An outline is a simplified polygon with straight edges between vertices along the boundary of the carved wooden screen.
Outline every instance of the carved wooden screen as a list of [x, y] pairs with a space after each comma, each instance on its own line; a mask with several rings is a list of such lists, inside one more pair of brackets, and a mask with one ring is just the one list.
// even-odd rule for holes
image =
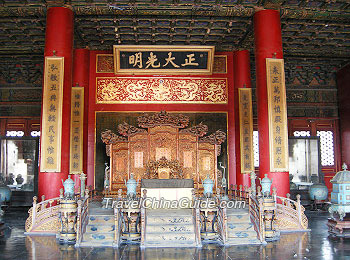
[[134, 174], [135, 179], [139, 180], [145, 177], [148, 163], [158, 161], [163, 157], [170, 161], [177, 160], [182, 168], [183, 172], [184, 178], [192, 178], [196, 188], [202, 188], [202, 182], [208, 174], [215, 182], [217, 186], [217, 159], [220, 149], [220, 144], [225, 141], [226, 137], [225, 133], [219, 130], [209, 136], [205, 136], [207, 132], [207, 126], [202, 124], [189, 128], [185, 128], [188, 124], [188, 118], [182, 115], [178, 116], [162, 112], [150, 116], [146, 115], [138, 118], [139, 128], [124, 123], [118, 126], [120, 136], [108, 130], [102, 133], [102, 140], [107, 146], [107, 154], [110, 155], [110, 179], [111, 181], [110, 190], [115, 191], [121, 188], [125, 189], [124, 181], [130, 177], [130, 173]]
[[128, 164], [129, 160], [128, 151], [128, 143], [126, 142], [118, 142], [120, 143], [111, 144], [110, 155], [110, 178], [111, 182], [110, 189], [115, 190], [122, 188], [128, 172]]

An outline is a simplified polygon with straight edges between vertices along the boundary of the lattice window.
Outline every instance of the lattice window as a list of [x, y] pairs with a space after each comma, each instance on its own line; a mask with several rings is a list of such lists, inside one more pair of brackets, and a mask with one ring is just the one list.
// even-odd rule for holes
[[259, 142], [258, 131], [253, 131], [253, 141], [254, 157], [254, 167], [259, 167]]
[[317, 136], [321, 137], [320, 138], [321, 161], [321, 165], [324, 166], [333, 166], [334, 164], [334, 144], [333, 140], [334, 140], [332, 131], [317, 131]]
[[31, 133], [30, 133], [32, 137], [40, 137], [40, 131], [31, 131]]
[[24, 136], [24, 131], [7, 131], [6, 134], [7, 137], [20, 137]]
[[310, 131], [294, 131], [293, 134], [295, 137], [310, 137]]

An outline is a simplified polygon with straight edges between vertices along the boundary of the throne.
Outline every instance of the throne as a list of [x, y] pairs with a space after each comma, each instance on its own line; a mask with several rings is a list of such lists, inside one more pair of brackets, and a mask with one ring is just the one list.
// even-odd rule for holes
[[169, 160], [165, 157], [163, 157], [156, 161], [152, 160], [151, 159], [148, 163], [146, 167], [146, 172], [143, 176], [143, 179], [184, 179], [183, 170], [178, 160]]
[[106, 153], [110, 157], [109, 188], [109, 192], [113, 192], [119, 189], [125, 190], [125, 180], [129, 179], [130, 174], [133, 173], [136, 180], [143, 180], [158, 179], [160, 183], [165, 179], [182, 179], [176, 182], [181, 182], [185, 183], [186, 179], [192, 181], [192, 185], [197, 189], [202, 189], [201, 180], [205, 179], [208, 174], [215, 183], [215, 187], [219, 181], [217, 171], [217, 157], [221, 152], [221, 145], [226, 139], [226, 133], [219, 130], [207, 136], [208, 127], [202, 123], [188, 128], [189, 118], [181, 114], [169, 114], [164, 111], [150, 115], [146, 114], [137, 117], [138, 127], [132, 126], [125, 122], [118, 125], [118, 134], [114, 133], [110, 130], [106, 130], [101, 133], [101, 139], [106, 145]]

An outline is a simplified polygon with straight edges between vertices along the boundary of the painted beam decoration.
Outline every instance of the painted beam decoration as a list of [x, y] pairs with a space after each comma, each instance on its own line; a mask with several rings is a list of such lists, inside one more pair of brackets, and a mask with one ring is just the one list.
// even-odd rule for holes
[[288, 171], [288, 143], [287, 120], [286, 90], [285, 87], [284, 59], [276, 59], [266, 58], [267, 79], [268, 101], [269, 132], [270, 169], [271, 172], [281, 172]]
[[102, 77], [96, 79], [96, 104], [103, 104], [134, 103], [144, 102], [142, 103], [192, 103], [215, 104], [227, 104], [228, 100], [228, 94], [227, 79], [223, 78], [169, 78], [171, 77], [161, 78], [131, 77]]
[[84, 87], [72, 87], [71, 106], [71, 118], [70, 141], [70, 173], [75, 174], [79, 174], [83, 172], [83, 130], [84, 108]]
[[61, 168], [61, 149], [62, 127], [62, 115], [63, 93], [64, 65], [64, 57], [45, 57], [44, 89], [42, 117], [41, 153], [40, 170], [42, 172], [60, 172]]
[[115, 74], [160, 74], [164, 75], [185, 74], [200, 74], [211, 75], [213, 70], [213, 62], [215, 47], [211, 46], [153, 46], [147, 45], [141, 46], [133, 45], [125, 46], [113, 45], [114, 55], [114, 62]]
[[250, 88], [238, 88], [239, 100], [239, 109], [240, 131], [240, 144], [241, 166], [241, 173], [249, 173], [254, 171], [254, 161], [253, 138], [253, 123], [252, 100], [252, 93]]

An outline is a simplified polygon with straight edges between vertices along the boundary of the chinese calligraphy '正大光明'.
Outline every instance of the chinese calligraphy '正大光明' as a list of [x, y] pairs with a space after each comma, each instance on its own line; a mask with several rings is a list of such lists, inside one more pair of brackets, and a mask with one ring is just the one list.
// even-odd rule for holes
[[196, 62], [195, 54], [193, 53], [187, 54], [186, 57], [183, 62], [178, 63], [178, 61], [175, 61], [176, 57], [174, 57], [172, 52], [168, 52], [167, 54], [167, 58], [164, 58], [164, 62], [163, 64], [158, 60], [157, 55], [152, 52], [150, 52], [147, 58], [146, 64], [143, 64], [143, 54], [145, 53], [139, 52], [136, 53], [129, 56], [129, 64], [140, 69], [145, 68], [145, 69], [152, 68], [159, 68], [161, 67], [166, 68], [170, 68], [172, 65], [172, 68], [177, 68], [189, 66], [199, 66], [199, 62]]

